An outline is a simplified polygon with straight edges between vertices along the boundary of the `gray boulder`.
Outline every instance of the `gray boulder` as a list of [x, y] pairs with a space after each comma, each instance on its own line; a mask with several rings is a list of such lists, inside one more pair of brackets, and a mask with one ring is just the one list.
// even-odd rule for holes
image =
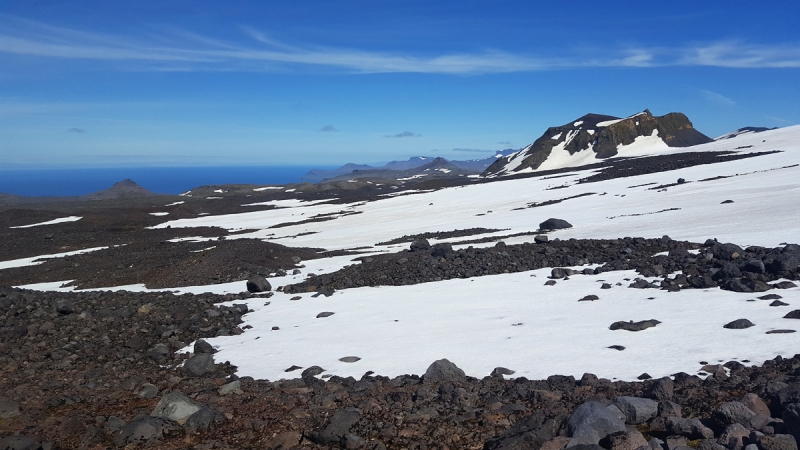
[[745, 444], [745, 438], [749, 438], [750, 431], [742, 425], [735, 422], [727, 427], [717, 440], [718, 443], [729, 450], [742, 450]]
[[429, 242], [425, 239], [419, 239], [413, 241], [410, 246], [410, 251], [414, 252], [417, 251], [423, 251], [430, 250], [431, 246]]
[[603, 443], [607, 445], [611, 450], [635, 450], [641, 447], [645, 447], [649, 444], [642, 434], [639, 431], [633, 430], [632, 431], [612, 433], [603, 440]]
[[147, 417], [142, 419], [128, 424], [123, 427], [114, 439], [114, 443], [119, 447], [123, 447], [129, 445], [144, 445], [153, 441], [162, 439], [168, 437], [180, 436], [183, 431], [180, 425], [172, 421], [156, 417]]
[[770, 416], [770, 410], [766, 404], [757, 394], [753, 393], [748, 393], [738, 401], [755, 413]]
[[64, 299], [58, 299], [55, 303], [55, 309], [57, 313], [64, 315], [75, 313], [77, 311], [74, 304], [68, 300]]
[[572, 225], [568, 222], [562, 219], [550, 218], [545, 221], [539, 224], [539, 228], [542, 230], [550, 230], [565, 229], [572, 228]]
[[750, 435], [750, 440], [755, 442], [759, 450], [798, 450], [798, 445], [795, 439], [792, 435], [784, 434], [766, 435], [754, 432]]
[[714, 411], [713, 418], [723, 425], [729, 425], [734, 423], [738, 423], [744, 426], [747, 426], [751, 417], [756, 414], [740, 402], [726, 402], [721, 405]]
[[668, 417], [666, 420], [666, 426], [668, 433], [683, 436], [692, 440], [699, 439], [712, 439], [714, 435], [713, 431], [701, 423], [700, 420], [693, 418], [692, 419], [688, 418]]
[[[507, 430], [485, 442], [483, 450], [510, 450], [547, 449], [552, 450], [561, 449], [565, 443], [571, 442], [568, 438], [556, 437], [566, 417], [562, 416], [549, 417], [541, 410], [537, 410], [532, 414], [518, 421]], [[584, 450], [600, 450], [600, 447], [595, 445], [591, 448], [587, 448]]]
[[447, 359], [442, 359], [436, 361], [429, 366], [425, 373], [423, 378], [424, 382], [442, 382], [446, 381], [455, 382], [462, 382], [466, 381], [466, 377], [465, 372]]
[[208, 353], [200, 353], [192, 356], [184, 365], [184, 370], [186, 374], [190, 376], [199, 377], [216, 370], [216, 366], [214, 360], [213, 355]]
[[668, 400], [672, 398], [674, 393], [674, 382], [668, 377], [663, 377], [653, 382], [648, 391], [648, 396], [657, 400]]
[[20, 415], [20, 407], [19, 403], [9, 400], [4, 400], [0, 399], [0, 419], [5, 419], [13, 417]]
[[0, 449], [5, 450], [39, 450], [41, 447], [38, 441], [28, 436], [10, 435], [0, 440]]
[[663, 401], [659, 402], [657, 415], [661, 417], [682, 417], [682, 412], [681, 407], [679, 404], [669, 401]]
[[201, 406], [190, 399], [180, 392], [174, 391], [162, 397], [157, 405], [151, 414], [153, 417], [171, 420], [183, 424], [188, 418], [201, 409]]
[[644, 423], [656, 416], [658, 409], [658, 403], [650, 399], [637, 397], [625, 396], [621, 396], [614, 399], [614, 404], [621, 412], [625, 414], [625, 420], [626, 424], [637, 425]]
[[316, 433], [312, 433], [309, 437], [313, 442], [321, 445], [332, 444], [340, 444], [345, 439], [353, 425], [357, 423], [360, 417], [359, 412], [351, 407], [346, 409], [340, 409], [334, 412], [328, 424], [323, 429]]
[[256, 275], [247, 280], [246, 287], [248, 291], [253, 293], [264, 292], [270, 291], [272, 289], [270, 283], [266, 279], [266, 278], [260, 275]]
[[184, 425], [185, 428], [193, 432], [204, 431], [208, 431], [225, 420], [224, 416], [215, 410], [202, 406], [200, 409], [187, 418]]
[[579, 406], [574, 410], [567, 423], [567, 436], [574, 438], [569, 444], [598, 444], [601, 439], [610, 434], [615, 432], [626, 431], [625, 423], [602, 404], [598, 402], [589, 401]]

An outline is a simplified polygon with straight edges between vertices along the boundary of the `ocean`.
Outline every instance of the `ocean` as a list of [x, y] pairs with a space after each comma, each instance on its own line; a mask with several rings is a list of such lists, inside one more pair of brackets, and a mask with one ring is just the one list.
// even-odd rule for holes
[[109, 188], [115, 183], [128, 178], [150, 191], [161, 194], [178, 194], [199, 186], [217, 184], [283, 184], [299, 182], [300, 178], [312, 169], [332, 169], [333, 167], [313, 166], [261, 166], [235, 167], [140, 167], [118, 168], [62, 169], [0, 169], [0, 193], [13, 194], [28, 196], [81, 196]]

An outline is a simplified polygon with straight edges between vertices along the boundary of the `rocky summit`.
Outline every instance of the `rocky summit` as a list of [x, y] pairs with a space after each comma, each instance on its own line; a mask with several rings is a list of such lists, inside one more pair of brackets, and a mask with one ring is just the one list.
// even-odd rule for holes
[[501, 176], [529, 172], [542, 169], [555, 169], [583, 164], [599, 159], [604, 159], [616, 156], [625, 156], [625, 149], [643, 138], [653, 138], [649, 145], [660, 143], [666, 147], [687, 147], [710, 142], [710, 138], [696, 130], [684, 114], [675, 112], [660, 116], [653, 116], [648, 109], [644, 111], [623, 119], [611, 116], [596, 114], [588, 114], [562, 126], [548, 128], [544, 134], [531, 144], [516, 153], [498, 159], [484, 171], [483, 176]]

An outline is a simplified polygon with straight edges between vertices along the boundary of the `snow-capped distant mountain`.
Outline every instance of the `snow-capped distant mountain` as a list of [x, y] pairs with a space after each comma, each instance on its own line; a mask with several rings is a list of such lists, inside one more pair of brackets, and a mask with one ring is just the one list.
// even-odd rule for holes
[[737, 130], [718, 137], [713, 140], [718, 140], [729, 139], [734, 138], [743, 134], [747, 134], [758, 133], [771, 130], [777, 129], [778, 128], [756, 127], [751, 127], [747, 126], [749, 127], [744, 127]]
[[686, 147], [709, 142], [713, 140], [694, 129], [692, 124], [686, 116], [680, 113], [670, 113], [663, 116], [653, 116], [648, 109], [626, 118], [621, 118], [596, 114], [588, 114], [574, 121], [564, 125], [550, 128], [532, 144], [513, 154], [499, 159], [485, 170], [483, 175], [492, 177], [577, 166], [588, 164], [598, 160], [616, 156], [629, 156], [634, 149], [638, 153], [646, 149], [656, 151], [660, 148], [675, 147]]

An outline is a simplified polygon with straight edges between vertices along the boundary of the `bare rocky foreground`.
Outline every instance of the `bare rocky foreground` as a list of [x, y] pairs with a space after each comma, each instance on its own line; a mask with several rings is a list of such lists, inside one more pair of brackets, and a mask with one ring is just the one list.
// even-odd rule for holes
[[467, 378], [454, 364], [444, 360], [433, 363], [423, 376], [411, 375], [391, 379], [368, 373], [360, 379], [334, 377], [318, 379], [324, 368], [309, 367], [286, 373], [292, 380], [272, 381], [237, 378], [234, 366], [213, 359], [211, 346], [196, 344], [193, 355], [180, 350], [198, 338], [246, 332], [237, 327], [247, 306], [218, 306], [217, 302], [236, 300], [236, 296], [194, 295], [175, 296], [168, 293], [47, 293], [4, 288], [0, 291], [0, 448], [114, 448], [127, 446], [153, 448], [413, 448], [560, 449], [568, 444], [599, 445], [611, 450], [631, 450], [645, 445], [670, 450], [688, 446], [710, 450], [739, 450], [750, 444], [761, 450], [795, 450], [800, 430], [800, 355], [768, 361], [761, 367], [748, 367], [748, 361], [706, 362], [707, 379], [682, 373], [666, 379], [616, 383], [587, 374], [580, 379], [555, 375], [546, 380], [502, 379], [510, 372], [500, 367], [483, 379]]

